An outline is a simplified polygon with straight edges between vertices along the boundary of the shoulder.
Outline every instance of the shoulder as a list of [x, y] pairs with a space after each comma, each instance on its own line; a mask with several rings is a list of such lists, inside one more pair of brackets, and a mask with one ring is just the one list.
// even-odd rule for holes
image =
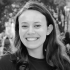
[[16, 70], [16, 68], [14, 64], [13, 64], [11, 60], [10, 55], [7, 55], [3, 56], [0, 60], [0, 70]]

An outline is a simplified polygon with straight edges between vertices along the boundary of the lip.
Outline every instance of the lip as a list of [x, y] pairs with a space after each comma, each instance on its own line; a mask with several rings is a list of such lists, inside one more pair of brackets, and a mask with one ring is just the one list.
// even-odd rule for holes
[[39, 39], [39, 37], [29, 37], [25, 38], [27, 41], [35, 41]]

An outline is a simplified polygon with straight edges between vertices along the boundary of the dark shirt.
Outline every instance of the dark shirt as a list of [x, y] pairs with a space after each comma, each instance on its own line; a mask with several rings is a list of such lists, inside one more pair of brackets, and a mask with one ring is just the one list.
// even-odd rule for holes
[[[29, 63], [29, 70], [56, 70], [54, 68], [50, 66], [46, 63], [45, 59], [39, 59], [29, 56], [28, 55]], [[16, 69], [16, 64], [13, 63], [10, 55], [7, 55], [3, 57], [0, 59], [0, 70], [20, 70], [24, 70], [23, 65], [23, 64], [17, 67], [19, 68]], [[14, 55], [12, 58], [14, 59]]]
[[3, 56], [0, 60], [0, 70], [16, 70], [16, 68], [14, 64], [13, 64], [11, 60], [10, 55], [5, 55], [7, 56]]
[[54, 68], [50, 66], [46, 63], [45, 59], [38, 59], [31, 56], [28, 56], [29, 60], [30, 70], [56, 70]]

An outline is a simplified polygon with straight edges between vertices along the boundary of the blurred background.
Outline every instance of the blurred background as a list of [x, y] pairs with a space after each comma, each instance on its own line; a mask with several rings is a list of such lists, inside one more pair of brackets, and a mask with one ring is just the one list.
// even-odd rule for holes
[[[49, 9], [54, 17], [57, 21], [58, 22], [59, 28], [62, 33], [64, 31], [64, 27], [65, 27], [65, 15], [68, 15], [65, 12], [64, 8], [66, 6], [66, 2], [70, 0], [37, 0], [37, 1], [40, 1], [43, 2]], [[2, 17], [5, 15], [3, 12], [5, 12], [7, 6], [10, 6], [13, 3], [18, 1], [23, 1], [24, 3], [27, 2], [28, 0], [0, 0], [0, 22], [3, 19]], [[0, 33], [6, 28], [3, 25], [5, 24], [5, 21], [6, 19], [0, 23]], [[8, 11], [8, 14], [9, 12], [12, 12], [10, 8], [7, 9], [7, 10], [10, 10]], [[67, 31], [67, 29], [65, 29], [65, 31]], [[35, 0], [36, 1], [36, 0]], [[69, 2], [68, 2], [69, 3]]]
[[[44, 3], [51, 13], [56, 21], [57, 35], [59, 36], [56, 36], [62, 40], [60, 41], [64, 41], [63, 42], [67, 48], [68, 50], [68, 54], [70, 54], [69, 50], [70, 52], [70, 0], [32, 0], [35, 1], [39, 1], [43, 3]], [[8, 49], [9, 43], [10, 45], [9, 38], [13, 39], [12, 40], [12, 42], [15, 35], [14, 32], [14, 22], [11, 18], [17, 13], [17, 10], [19, 10], [21, 5], [20, 3], [18, 4], [16, 3], [20, 2], [23, 2], [24, 3], [30, 0], [0, 0], [0, 44], [1, 50], [0, 51], [2, 51], [4, 46], [5, 47]], [[10, 22], [12, 23], [9, 23]]]

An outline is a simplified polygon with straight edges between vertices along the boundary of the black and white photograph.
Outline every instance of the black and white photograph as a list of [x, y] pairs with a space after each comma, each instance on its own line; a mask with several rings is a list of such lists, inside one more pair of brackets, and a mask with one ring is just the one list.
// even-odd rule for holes
[[0, 70], [70, 70], [70, 0], [0, 0]]

